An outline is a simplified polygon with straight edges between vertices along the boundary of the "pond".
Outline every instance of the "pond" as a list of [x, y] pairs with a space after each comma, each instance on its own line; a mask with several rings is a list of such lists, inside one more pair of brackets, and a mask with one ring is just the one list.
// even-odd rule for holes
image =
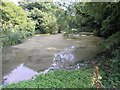
[[[47, 71], [61, 68], [70, 69], [76, 68], [80, 68], [83, 64], [79, 64], [80, 61], [83, 60], [89, 59], [95, 56], [96, 56], [96, 54], [100, 52], [100, 50], [97, 45], [99, 44], [102, 39], [98, 37], [92, 36], [94, 35], [86, 36], [80, 36], [80, 38], [78, 39], [72, 40], [74, 39], [68, 39], [64, 38], [61, 34], [56, 34], [58, 35], [37, 35], [29, 39], [23, 43], [21, 44], [3, 48], [2, 53], [3, 53], [2, 60], [2, 69], [3, 67], [2, 74], [3, 74], [2, 78], [4, 78], [4, 83], [6, 84], [12, 82], [18, 82], [22, 80], [27, 80], [37, 74], [49, 72]], [[13, 78], [14, 76], [14, 80]]]

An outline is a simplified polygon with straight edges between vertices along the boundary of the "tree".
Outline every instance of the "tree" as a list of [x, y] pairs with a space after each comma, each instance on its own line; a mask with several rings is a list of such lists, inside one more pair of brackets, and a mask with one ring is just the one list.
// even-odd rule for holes
[[31, 19], [27, 17], [27, 13], [20, 7], [12, 3], [8, 2], [2, 2], [0, 8], [1, 13], [2, 11], [2, 17], [0, 21], [2, 22], [2, 34], [1, 34], [2, 36], [3, 46], [10, 45], [14, 44], [19, 43], [25, 38], [29, 36], [34, 35], [35, 27], [34, 28], [34, 23], [35, 22], [31, 21]]
[[42, 2], [38, 2], [26, 3], [28, 2], [24, 3], [26, 2], [20, 4], [20, 6], [22, 6], [26, 11], [26, 8], [29, 12], [29, 17], [33, 19], [31, 20], [34, 20], [36, 24], [36, 27], [35, 28], [37, 33], [50, 33], [50, 34], [54, 33], [58, 31], [58, 27], [56, 13], [55, 14], [57, 7], [52, 3]]

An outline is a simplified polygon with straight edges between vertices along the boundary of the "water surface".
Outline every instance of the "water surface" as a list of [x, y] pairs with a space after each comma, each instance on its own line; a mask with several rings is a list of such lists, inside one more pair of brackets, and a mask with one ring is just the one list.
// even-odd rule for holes
[[[8, 47], [3, 48], [2, 51], [2, 76], [6, 76], [20, 66], [25, 66], [25, 68], [23, 70], [27, 68], [36, 72], [40, 72], [46, 70], [48, 70], [50, 67], [55, 65], [54, 61], [61, 63], [62, 67], [68, 67], [75, 64], [76, 66], [76, 63], [81, 61], [82, 60], [90, 59], [91, 58], [95, 56], [96, 56], [97, 53], [99, 53], [100, 49], [96, 46], [102, 39], [98, 37], [92, 36], [82, 36], [75, 40], [70, 39], [66, 39], [60, 34], [56, 34], [58, 35], [41, 35], [43, 36], [37, 35], [31, 38], [24, 42], [24, 43]], [[22, 65], [20, 64], [24, 63], [24, 65]], [[62, 62], [60, 61], [64, 61], [64, 63]], [[20, 77], [20, 75], [17, 76]], [[21, 69], [20, 71], [22, 72]], [[34, 75], [33, 73], [32, 75]], [[63, 60], [64, 59], [66, 60]], [[72, 61], [74, 62], [71, 62]]]

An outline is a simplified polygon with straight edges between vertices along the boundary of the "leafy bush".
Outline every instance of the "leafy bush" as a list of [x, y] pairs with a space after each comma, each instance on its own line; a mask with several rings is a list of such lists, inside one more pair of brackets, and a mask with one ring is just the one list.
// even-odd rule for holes
[[[87, 28], [85, 27], [88, 27], [88, 31], [94, 31], [94, 34], [98, 36], [105, 37], [103, 38], [108, 38], [110, 36], [114, 34], [120, 30], [120, 16], [119, 18], [120, 14], [119, 10], [120, 8], [120, 2], [112, 3], [114, 2], [107, 3], [101, 2], [97, 3], [99, 2], [91, 2], [83, 3], [79, 2], [79, 3], [74, 4], [75, 9], [74, 13], [75, 11], [76, 22], [77, 28], [83, 27]], [[83, 30], [84, 32], [84, 29], [80, 29]], [[92, 30], [89, 29], [93, 28], [92, 29]]]
[[14, 32], [10, 31], [6, 31], [2, 36], [2, 42], [3, 46], [5, 46], [17, 44], [21, 43], [23, 40], [24, 39], [28, 37], [29, 36], [31, 36], [29, 32], [25, 31], [20, 31]]
[[2, 45], [5, 46], [17, 44], [22, 42], [23, 40], [24, 39], [33, 35], [34, 35], [34, 30], [31, 30], [34, 28], [30, 26], [31, 27], [26, 27], [28, 26], [24, 27], [23, 27], [19, 25], [14, 26], [16, 27], [11, 28], [10, 29], [8, 25], [4, 25], [3, 23], [3, 26], [1, 34], [2, 36], [1, 35], [2, 41]]
[[28, 37], [34, 35], [35, 31], [34, 33], [35, 29], [34, 22], [30, 20], [27, 16], [27, 13], [20, 7], [12, 3], [8, 2], [1, 2], [0, 10], [2, 13], [2, 18], [0, 20], [2, 25], [2, 29], [0, 30], [2, 30], [1, 34], [2, 36], [3, 46], [16, 44], [22, 42], [23, 39]]
[[101, 47], [105, 50], [113, 50], [119, 46], [120, 44], [120, 32], [119, 32], [115, 33], [115, 34], [111, 36], [103, 42], [102, 41]]
[[46, 74], [42, 74], [37, 76], [35, 79], [36, 80], [33, 80], [23, 81], [16, 84], [13, 84], [7, 85], [6, 89], [7, 88], [29, 88], [27, 87], [32, 88], [89, 88], [94, 87], [90, 84], [92, 83], [91, 80], [92, 73], [91, 71], [93, 70], [89, 69], [83, 68], [85, 69], [75, 70], [69, 71], [65, 70], [61, 70], [51, 71]]
[[42, 21], [41, 26], [43, 29], [45, 33], [49, 33], [52, 34], [58, 31], [57, 28], [57, 21], [55, 17], [52, 13], [48, 13], [50, 14], [44, 12], [43, 14], [43, 18], [41, 19]]
[[102, 16], [103, 18], [101, 22], [101, 25], [100, 30], [98, 30], [95, 34], [99, 36], [101, 36], [107, 38], [112, 35], [119, 31], [120, 29], [120, 16], [119, 18], [120, 14], [119, 10], [120, 8], [120, 2], [116, 2], [118, 3], [107, 3], [105, 9], [102, 10], [104, 11]]
[[[101, 46], [104, 50], [105, 52], [106, 53], [102, 55], [104, 56], [102, 56], [99, 64], [100, 64], [101, 71], [103, 71], [102, 75], [103, 79], [102, 80], [102, 85], [103, 83], [104, 87], [109, 88], [114, 88], [112, 87], [119, 88], [120, 90], [120, 80], [119, 82], [120, 76], [120, 67], [119, 69], [120, 63], [119, 64], [120, 60], [120, 33], [118, 30], [118, 32], [114, 34], [107, 39], [103, 42], [102, 42]], [[109, 54], [106, 54], [107, 53]]]
[[[35, 21], [35, 25], [36, 33], [43, 33], [41, 34], [51, 33], [49, 34], [56, 33], [58, 30], [57, 19], [55, 15], [52, 13], [56, 11], [53, 11], [52, 4], [50, 3], [42, 3], [38, 2], [32, 3], [27, 3], [26, 1], [26, 4], [22, 4], [21, 2], [22, 7], [28, 9], [29, 13], [29, 17], [33, 20]], [[32, 7], [28, 6], [31, 5], [32, 5]]]
[[105, 88], [114, 88], [112, 87], [119, 88], [120, 90], [120, 80], [119, 82], [120, 78], [120, 71], [119, 73], [120, 69], [119, 67], [120, 65], [119, 61], [120, 63], [120, 47], [118, 50], [117, 48], [114, 52], [115, 56], [114, 57], [110, 59], [111, 58], [107, 58], [105, 57], [101, 58], [100, 66], [101, 70], [103, 73], [101, 74], [102, 78], [102, 84], [103, 84]]

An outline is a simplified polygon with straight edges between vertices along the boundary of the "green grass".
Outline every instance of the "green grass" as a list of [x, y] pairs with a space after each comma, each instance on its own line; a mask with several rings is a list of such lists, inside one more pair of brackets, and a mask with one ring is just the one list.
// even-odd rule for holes
[[35, 80], [31, 80], [19, 82], [20, 83], [14, 84], [15, 83], [7, 85], [5, 88], [29, 88], [27, 87], [32, 88], [92, 88], [92, 86], [93, 88], [91, 79], [92, 75], [92, 70], [90, 69], [83, 68], [85, 69], [75, 70], [69, 71], [65, 70], [61, 70], [51, 71], [46, 74], [43, 74], [36, 76]]

